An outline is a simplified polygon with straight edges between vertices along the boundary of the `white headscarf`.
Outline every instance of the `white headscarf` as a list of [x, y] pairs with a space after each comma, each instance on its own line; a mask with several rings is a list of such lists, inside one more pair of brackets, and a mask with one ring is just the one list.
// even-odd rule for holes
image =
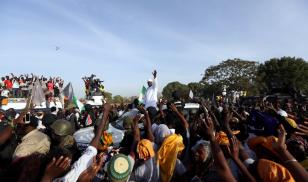
[[159, 145], [162, 144], [165, 138], [166, 137], [172, 134], [171, 130], [169, 129], [167, 125], [163, 124], [158, 125], [158, 127], [155, 123], [154, 127], [152, 124], [152, 131], [154, 135], [155, 139], [155, 143]]

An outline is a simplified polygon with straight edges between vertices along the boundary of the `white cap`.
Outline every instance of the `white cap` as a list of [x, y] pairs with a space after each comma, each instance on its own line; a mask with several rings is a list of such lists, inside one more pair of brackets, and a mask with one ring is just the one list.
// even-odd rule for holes
[[148, 82], [153, 82], [153, 80], [151, 78], [146, 81]]
[[279, 110], [278, 113], [279, 115], [284, 117], [288, 117], [287, 111], [286, 113], [284, 110]]

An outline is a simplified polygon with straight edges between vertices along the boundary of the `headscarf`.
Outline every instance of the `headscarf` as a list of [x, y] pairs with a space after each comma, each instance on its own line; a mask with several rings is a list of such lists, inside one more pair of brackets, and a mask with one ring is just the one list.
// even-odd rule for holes
[[139, 141], [137, 147], [137, 152], [139, 155], [139, 159], [143, 159], [146, 160], [155, 156], [155, 151], [154, 153], [153, 145], [151, 141], [146, 139], [143, 139]]
[[160, 169], [160, 173], [161, 181], [165, 182], [169, 182], [171, 180], [176, 164], [177, 157], [178, 153], [184, 149], [185, 147], [183, 143], [183, 139], [181, 135], [176, 134], [172, 134], [165, 139], [157, 154], [157, 161], [159, 165]]
[[286, 111], [280, 109], [277, 113], [281, 116], [284, 117], [288, 117], [288, 115]]
[[276, 151], [273, 150], [272, 146], [273, 142], [277, 142], [278, 140], [279, 139], [273, 136], [265, 137], [261, 136], [257, 136], [257, 137], [252, 138], [248, 140], [248, 144], [249, 148], [255, 151], [258, 146], [261, 146], [272, 152], [273, 154], [277, 155]]
[[285, 118], [287, 122], [291, 127], [296, 128], [297, 128], [297, 124], [296, 121], [290, 118]]
[[172, 134], [170, 130], [167, 125], [163, 124], [162, 124], [158, 125], [159, 126], [153, 128], [152, 126], [154, 136], [155, 138], [155, 143], [159, 145], [162, 143], [163, 143], [164, 139], [168, 136]]
[[292, 176], [288, 170], [289, 169], [287, 169], [281, 165], [272, 161], [264, 159], [259, 159], [257, 169], [259, 176], [263, 182], [295, 182], [294, 178]]
[[[218, 131], [220, 132], [216, 133], [216, 141], [217, 141], [219, 145], [229, 145], [229, 140], [226, 133], [222, 131]], [[238, 130], [234, 131], [232, 131], [233, 135], [235, 135], [241, 132]]]
[[200, 147], [204, 147], [204, 148], [207, 152], [208, 154], [206, 158], [201, 162], [204, 162], [210, 158], [212, 154], [210, 144], [210, 142], [205, 140], [200, 140], [190, 149], [194, 152], [196, 152], [199, 148]]
[[205, 146], [207, 149], [208, 150], [210, 150], [210, 142], [205, 140], [198, 140], [200, 141], [196, 141], [198, 142], [190, 149], [195, 152], [199, 147], [201, 145]]

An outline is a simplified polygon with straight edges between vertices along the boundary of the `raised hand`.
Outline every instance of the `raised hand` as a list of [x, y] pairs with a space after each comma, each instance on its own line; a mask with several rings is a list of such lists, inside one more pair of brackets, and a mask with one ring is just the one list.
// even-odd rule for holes
[[303, 124], [298, 124], [297, 128], [295, 128], [299, 131], [295, 132], [296, 135], [308, 136], [308, 122], [304, 122]]
[[136, 126], [134, 125], [138, 125], [139, 121], [142, 119], [142, 115], [141, 114], [137, 114], [133, 119], [133, 123], [131, 124], [132, 126], [130, 127], [134, 128]]
[[52, 181], [52, 180], [65, 174], [68, 170], [70, 166], [71, 161], [70, 158], [61, 156], [61, 157], [57, 158], [59, 159], [53, 158], [52, 160], [47, 166], [45, 170], [45, 174], [44, 174], [42, 182], [43, 181]]
[[208, 117], [204, 120], [206, 121], [202, 121], [201, 124], [203, 132], [206, 138], [208, 138], [208, 140], [213, 141], [215, 140], [214, 131], [214, 126], [211, 118], [209, 117]]
[[286, 146], [285, 142], [286, 140], [286, 136], [287, 134], [282, 124], [280, 124], [278, 128], [278, 141], [273, 143], [272, 146], [274, 150], [278, 153], [282, 152], [280, 151], [285, 151], [287, 149]]
[[142, 105], [138, 105], [137, 108], [140, 112], [140, 113], [145, 114], [147, 112], [143, 106]]
[[207, 104], [205, 100], [201, 100], [199, 103], [202, 107], [202, 109], [206, 112], [210, 112], [210, 108], [207, 106]]
[[278, 134], [278, 141], [273, 143], [272, 147], [276, 152], [281, 161], [285, 162], [284, 163], [284, 166], [288, 169], [296, 181], [306, 181], [308, 182], [308, 173], [302, 165], [298, 162], [297, 161], [292, 154], [289, 153], [285, 144], [286, 136], [286, 132], [283, 126], [281, 125], [279, 125]]
[[155, 69], [153, 73], [152, 73], [154, 78], [156, 78], [157, 74], [157, 71]]
[[223, 121], [222, 125], [223, 123], [223, 128], [225, 131], [230, 133], [231, 131], [230, 126], [229, 124], [233, 117], [233, 112], [228, 111], [230, 110], [224, 109], [223, 112]]
[[174, 112], [178, 112], [178, 110], [175, 104], [171, 103], [170, 105], [170, 109]]
[[232, 138], [229, 138], [229, 144], [230, 142], [229, 150], [228, 152], [232, 159], [237, 159], [239, 156], [239, 146], [238, 141], [234, 135]]
[[104, 153], [101, 153], [94, 157], [93, 156], [93, 160], [92, 165], [91, 165], [84, 171], [82, 173], [79, 177], [78, 181], [82, 182], [91, 181], [96, 175], [102, 167], [105, 162], [105, 160]]
[[161, 99], [159, 103], [159, 109], [162, 110], [163, 105], [166, 104], [166, 100], [165, 99]]

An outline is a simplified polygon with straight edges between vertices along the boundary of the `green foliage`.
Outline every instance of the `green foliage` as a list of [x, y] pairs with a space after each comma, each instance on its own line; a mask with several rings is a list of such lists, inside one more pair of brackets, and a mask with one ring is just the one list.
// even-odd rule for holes
[[188, 83], [187, 85], [189, 88], [194, 93], [194, 97], [208, 97], [206, 98], [212, 97], [213, 93], [215, 93], [221, 90], [215, 86], [217, 85], [210, 85], [206, 83], [194, 82], [190, 82], [192, 83]]
[[139, 98], [136, 96], [133, 96], [129, 97], [124, 97], [123, 99], [124, 103], [133, 103], [134, 99]]
[[117, 95], [113, 97], [113, 102], [116, 103], [123, 103], [124, 102], [124, 98], [122, 97], [123, 96]]
[[303, 92], [307, 94], [308, 92], [308, 81], [307, 83], [308, 75], [308, 64], [305, 60], [301, 58], [289, 57], [283, 57], [279, 59], [277, 58], [273, 58], [265, 62], [259, 66], [258, 73], [258, 80], [263, 89], [269, 91], [276, 88], [281, 88], [288, 89], [293, 88], [297, 90], [301, 90]]
[[192, 92], [194, 93], [194, 96], [198, 96], [196, 97], [203, 95], [204, 89], [205, 89], [205, 85], [201, 83], [197, 82], [190, 82], [192, 83], [188, 83], [187, 85]]
[[163, 98], [167, 99], [171, 99], [172, 97], [172, 92], [177, 91], [179, 91], [182, 98], [183, 96], [184, 98], [188, 97], [189, 92], [189, 88], [188, 86], [177, 81], [173, 82], [171, 82], [166, 85], [163, 89], [162, 94], [163, 94]]
[[[249, 61], [238, 59], [228, 59], [215, 66], [211, 66], [207, 69], [206, 69], [203, 77], [201, 81], [202, 82], [211, 85], [212, 89], [214, 88], [216, 89], [220, 88], [219, 92], [223, 86], [224, 85], [226, 85], [228, 90], [244, 90], [249, 91], [253, 94], [255, 93], [256, 87], [255, 83], [256, 75], [258, 68], [258, 63], [253, 61]], [[217, 95], [217, 90], [216, 93]]]
[[108, 101], [112, 101], [112, 93], [108, 92], [104, 92], [103, 96], [104, 94], [104, 96], [107, 100]]

